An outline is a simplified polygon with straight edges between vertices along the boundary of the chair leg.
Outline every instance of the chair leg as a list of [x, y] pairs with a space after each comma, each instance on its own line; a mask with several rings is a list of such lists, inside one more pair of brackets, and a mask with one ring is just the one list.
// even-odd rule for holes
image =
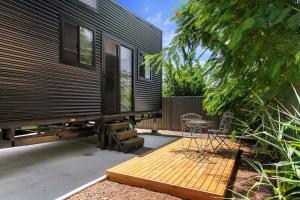
[[215, 149], [216, 149], [215, 154], [217, 152], [219, 147], [219, 146], [223, 143], [218, 140], [217, 141], [218, 141], [218, 144]]
[[224, 143], [226, 147], [227, 146], [229, 149], [230, 151], [231, 149], [231, 147], [227, 144], [225, 140], [227, 139], [219, 136], [220, 139], [223, 145]]
[[214, 150], [215, 150], [215, 154], [216, 153], [220, 145], [222, 145], [223, 142], [221, 137], [217, 134], [213, 134], [213, 140], [217, 141], [218, 144], [217, 145]]
[[201, 151], [198, 144], [197, 139], [198, 138], [194, 138], [198, 151], [199, 153]]
[[230, 151], [231, 149], [231, 147], [227, 144], [225, 140], [227, 138], [220, 137], [217, 133], [215, 137], [215, 138], [218, 142], [218, 144], [216, 148], [216, 149], [220, 146], [222, 145], [223, 147], [224, 143], [226, 147], [227, 146]]
[[193, 139], [194, 138], [190, 137], [189, 144], [187, 149], [189, 150]]
[[212, 148], [214, 153], [216, 153], [216, 148], [214, 146], [213, 141], [215, 140], [215, 136], [212, 134], [208, 134], [208, 136], [209, 144], [210, 144]]

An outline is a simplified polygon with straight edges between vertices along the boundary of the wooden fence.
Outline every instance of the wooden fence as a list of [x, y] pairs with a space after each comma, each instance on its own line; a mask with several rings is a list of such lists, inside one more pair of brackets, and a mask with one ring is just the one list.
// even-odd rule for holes
[[154, 123], [154, 119], [143, 120], [137, 124], [137, 128], [152, 129], [170, 130], [179, 131], [181, 130], [180, 116], [187, 113], [196, 113], [202, 116], [203, 119], [213, 121], [217, 129], [220, 121], [220, 117], [216, 116], [208, 116], [206, 112], [202, 108], [202, 102], [204, 97], [197, 96], [195, 97], [186, 96], [184, 97], [162, 97], [162, 118], [156, 119], [156, 123]]

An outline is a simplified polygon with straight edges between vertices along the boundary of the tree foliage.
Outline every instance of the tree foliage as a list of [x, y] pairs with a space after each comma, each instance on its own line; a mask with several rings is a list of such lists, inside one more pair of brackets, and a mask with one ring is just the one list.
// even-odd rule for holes
[[200, 96], [204, 95], [205, 87], [205, 85], [203, 75], [203, 70], [198, 62], [195, 63], [191, 65], [188, 64], [184, 66], [175, 66], [170, 62], [168, 62], [165, 66], [164, 70], [163, 93], [164, 96]]
[[178, 26], [176, 35], [171, 44], [171, 46], [165, 49], [159, 54], [150, 56], [150, 61], [155, 63], [161, 67], [167, 65], [166, 58], [171, 59], [175, 62], [179, 62], [188, 55], [192, 54], [196, 55], [197, 48], [201, 46], [207, 49], [212, 53], [205, 65], [206, 71], [206, 77], [208, 81], [208, 89], [205, 94], [206, 98], [203, 105], [210, 114], [214, 114], [229, 109], [240, 112], [244, 109], [248, 109], [255, 94], [267, 102], [275, 98], [280, 98], [290, 83], [299, 83], [300, 75], [300, 8], [299, 1], [293, 0], [229, 0], [225, 1], [221, 0], [189, 0], [180, 7], [174, 19]]

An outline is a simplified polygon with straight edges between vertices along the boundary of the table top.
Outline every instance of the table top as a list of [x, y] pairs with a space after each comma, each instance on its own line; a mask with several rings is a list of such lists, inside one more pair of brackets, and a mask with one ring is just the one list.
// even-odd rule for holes
[[213, 122], [212, 121], [204, 120], [188, 120], [187, 123], [201, 124], [212, 124]]
[[185, 123], [190, 127], [196, 127], [205, 128], [209, 127], [213, 125], [213, 122], [212, 121], [204, 120], [189, 120]]

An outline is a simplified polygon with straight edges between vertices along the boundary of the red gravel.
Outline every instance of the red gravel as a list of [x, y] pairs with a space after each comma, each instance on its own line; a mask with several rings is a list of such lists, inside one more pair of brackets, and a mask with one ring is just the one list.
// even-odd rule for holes
[[180, 198], [174, 197], [170, 195], [162, 193], [154, 192], [146, 189], [134, 187], [117, 183], [108, 181], [104, 181], [95, 184], [74, 195], [67, 199], [70, 200], [126, 200], [180, 200]]
[[[256, 179], [248, 180], [250, 179], [258, 175], [258, 174], [244, 159], [240, 158], [241, 159], [237, 161], [237, 165], [233, 174], [233, 175], [229, 188], [239, 194], [246, 195], [248, 191], [258, 179]], [[260, 161], [261, 163], [265, 163], [272, 159], [271, 158], [265, 155], [260, 155], [262, 156], [255, 157], [252, 152], [255, 147], [249, 143], [245, 142], [241, 142], [241, 150], [243, 151], [243, 155], [247, 157], [252, 160]], [[251, 192], [249, 198], [254, 200], [267, 199], [265, 198], [272, 196], [272, 189], [265, 186], [262, 186], [258, 189], [256, 189]], [[238, 195], [228, 191], [226, 197], [231, 198], [241, 199], [241, 196]]]

